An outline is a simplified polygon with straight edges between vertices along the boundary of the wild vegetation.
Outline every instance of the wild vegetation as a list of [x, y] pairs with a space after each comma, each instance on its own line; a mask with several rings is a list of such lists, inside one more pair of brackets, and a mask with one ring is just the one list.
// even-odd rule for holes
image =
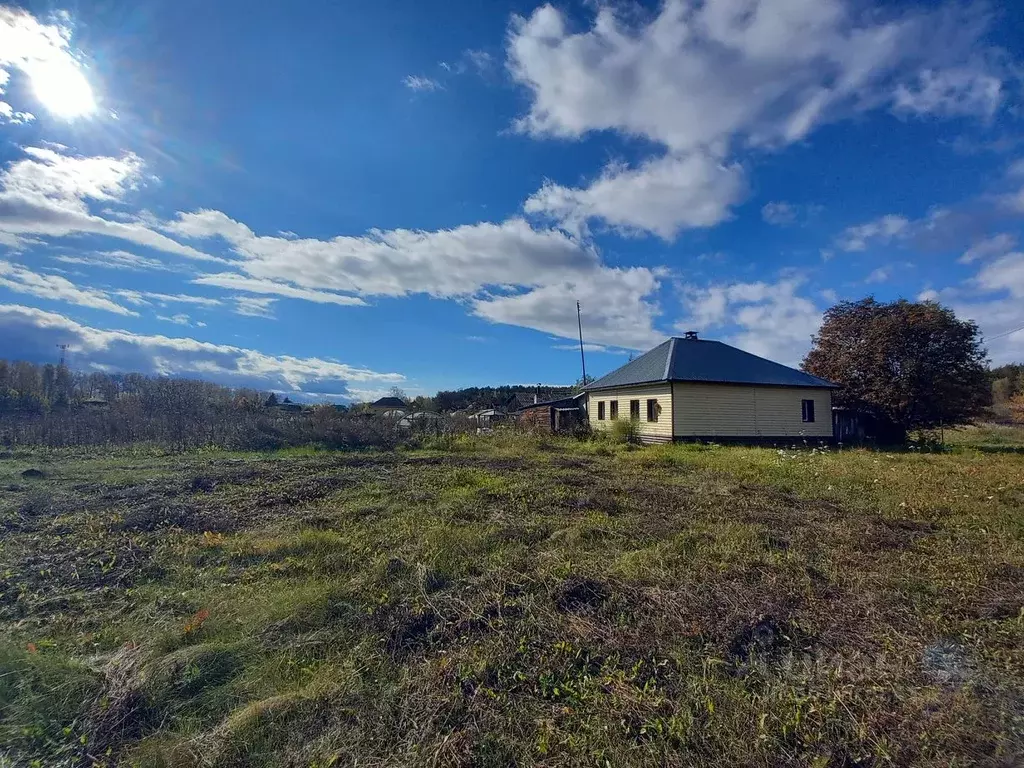
[[800, 450], [678, 445], [649, 447], [500, 434], [432, 438], [415, 450], [364, 452], [294, 450], [264, 453], [57, 450], [17, 449], [0, 466], [0, 753], [10, 764], [52, 766], [626, 765], [1008, 765], [1024, 751], [1024, 464], [1010, 435], [983, 450], [969, 444], [940, 453]]
[[991, 380], [993, 405], [992, 410], [993, 417], [1000, 422], [1024, 424], [1024, 364], [1007, 364], [991, 370], [989, 375]]

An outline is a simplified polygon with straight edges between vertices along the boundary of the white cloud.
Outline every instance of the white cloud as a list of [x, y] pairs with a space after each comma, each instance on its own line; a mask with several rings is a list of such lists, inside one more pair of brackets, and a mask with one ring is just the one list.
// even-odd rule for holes
[[653, 322], [659, 311], [658, 305], [649, 298], [658, 289], [657, 273], [645, 268], [618, 269], [603, 268], [571, 281], [555, 282], [523, 292], [512, 294], [492, 294], [473, 300], [472, 307], [474, 315], [493, 322], [526, 327], [570, 339], [578, 336], [576, 302], [580, 300], [583, 310], [583, 334], [588, 342], [634, 349], [647, 349], [666, 337], [654, 329]]
[[56, 256], [55, 260], [63, 263], [101, 268], [134, 271], [172, 271], [169, 266], [155, 259], [139, 256], [135, 254], [121, 250], [116, 250], [84, 255], [64, 255]]
[[387, 387], [405, 380], [399, 373], [380, 373], [369, 369], [316, 358], [269, 355], [255, 350], [185, 338], [135, 334], [119, 330], [101, 330], [79, 324], [61, 315], [19, 305], [0, 305], [0, 356], [28, 360], [48, 360], [55, 344], [68, 344], [71, 357], [77, 367], [121, 371], [134, 371], [157, 375], [197, 377], [232, 386], [240, 386], [289, 392], [297, 391], [328, 392], [348, 396], [350, 381]]
[[752, 353], [789, 365], [798, 365], [811, 346], [811, 337], [821, 325], [822, 313], [814, 302], [798, 293], [803, 283], [800, 278], [785, 278], [775, 283], [757, 282], [749, 283], [715, 284], [703, 287], [683, 286], [683, 299], [689, 316], [675, 325], [678, 332], [694, 329], [723, 331], [727, 342]]
[[300, 288], [283, 283], [270, 280], [253, 278], [231, 273], [214, 274], [202, 275], [192, 281], [197, 284], [215, 286], [232, 290], [261, 294], [269, 294], [309, 301], [317, 303], [334, 304], [344, 306], [367, 306], [362, 298], [306, 288]]
[[409, 75], [404, 78], [402, 82], [408, 89], [419, 92], [430, 92], [443, 89], [444, 86], [438, 81], [429, 77], [413, 75]]
[[1012, 252], [983, 265], [975, 276], [962, 284], [937, 290], [930, 287], [919, 294], [917, 299], [939, 301], [951, 307], [958, 317], [975, 321], [982, 332], [993, 365], [1024, 361], [1024, 330], [1015, 330], [1024, 327], [1024, 253]]
[[184, 313], [180, 313], [170, 316], [157, 315], [157, 319], [163, 321], [185, 326], [191, 326], [191, 321], [190, 316]]
[[401, 230], [373, 230], [362, 236], [339, 236], [328, 240], [258, 236], [250, 228], [215, 210], [181, 214], [165, 227], [171, 232], [196, 237], [222, 237], [243, 260], [237, 266], [253, 277], [293, 284], [312, 289], [350, 292], [365, 295], [403, 296], [418, 293], [447, 298], [471, 295], [486, 286], [537, 286], [594, 273], [601, 267], [596, 251], [565, 233], [554, 230], [535, 230], [523, 219], [511, 219], [499, 224], [482, 223], [435, 231]]
[[[512, 78], [530, 92], [530, 106], [514, 127], [531, 135], [576, 138], [599, 130], [646, 138], [667, 150], [664, 156], [630, 169], [612, 165], [588, 188], [574, 188], [548, 183], [527, 202], [527, 212], [547, 213], [575, 228], [596, 217], [624, 231], [651, 231], [669, 240], [684, 228], [712, 226], [723, 220], [746, 191], [742, 170], [727, 158], [745, 146], [772, 146], [801, 140], [821, 124], [897, 101], [905, 112], [992, 115], [1003, 74], [995, 56], [974, 50], [988, 19], [954, 5], [933, 13], [906, 13], [890, 19], [856, 14], [844, 0], [667, 0], [655, 14], [627, 14], [614, 5], [599, 5], [591, 26], [572, 32], [566, 15], [548, 3], [526, 17], [513, 17], [508, 37], [507, 65]], [[786, 224], [784, 208], [765, 213]]]
[[1003, 233], [987, 238], [973, 244], [958, 260], [961, 264], [966, 264], [1007, 253], [1016, 246], [1016, 237], [1007, 233]]
[[479, 74], [483, 75], [490, 71], [494, 64], [494, 59], [492, 55], [486, 51], [474, 49], [467, 49], [463, 54], [465, 59]]
[[81, 306], [107, 311], [122, 315], [138, 316], [136, 313], [111, 300], [107, 294], [90, 288], [80, 288], [62, 276], [36, 273], [19, 265], [6, 261], [0, 261], [0, 286], [12, 291], [54, 301], [60, 301]]
[[773, 202], [766, 203], [761, 210], [762, 219], [766, 222], [778, 226], [787, 226], [796, 222], [797, 212], [793, 205], [784, 201]]
[[941, 71], [925, 70], [919, 73], [917, 81], [911, 85], [903, 84], [897, 87], [894, 100], [894, 111], [899, 112], [945, 116], [976, 116], [991, 117], [999, 107], [1003, 97], [1002, 80], [981, 70], [964, 68]]
[[189, 258], [210, 261], [223, 261], [177, 242], [150, 228], [142, 221], [112, 221], [90, 213], [87, 201], [116, 202], [142, 181], [142, 161], [130, 152], [120, 157], [77, 157], [59, 153], [50, 148], [29, 147], [25, 149], [28, 158], [12, 162], [0, 175], [0, 232], [15, 236], [27, 234], [54, 237], [89, 234], [107, 236]]
[[647, 299], [658, 287], [659, 270], [646, 268], [608, 269], [591, 246], [561, 230], [535, 229], [518, 217], [497, 224], [485, 222], [437, 231], [373, 230], [362, 236], [341, 236], [326, 240], [256, 235], [250, 228], [219, 211], [205, 210], [181, 214], [163, 228], [181, 236], [224, 239], [241, 259], [236, 266], [252, 278], [321, 291], [340, 291], [366, 296], [402, 296], [424, 294], [440, 298], [469, 299], [473, 313], [488, 320], [546, 331], [571, 339], [575, 334], [575, 308], [566, 316], [567, 296], [583, 299], [592, 315], [592, 342], [642, 348], [659, 337], [652, 325], [658, 307]]
[[[611, 348], [603, 345], [587, 343], [584, 343], [584, 351], [596, 353], [624, 355], [629, 354], [627, 350]], [[552, 347], [558, 350], [574, 352], [578, 354], [580, 349], [578, 344], [557, 344]]]
[[847, 228], [837, 239], [837, 246], [841, 249], [848, 252], [858, 252], [866, 250], [869, 244], [876, 243], [884, 245], [907, 234], [910, 222], [906, 217], [890, 214], [864, 224]]
[[724, 152], [737, 137], [755, 144], [796, 141], [818, 125], [848, 112], [872, 108], [890, 102], [900, 83], [920, 83], [922, 70], [941, 82], [958, 82], [968, 75], [999, 77], [972, 49], [988, 20], [955, 5], [936, 13], [906, 13], [890, 20], [856, 15], [843, 0], [710, 0], [667, 0], [653, 17], [640, 24], [630, 24], [610, 6], [600, 7], [590, 29], [572, 33], [564, 13], [546, 4], [526, 18], [514, 17], [508, 37], [508, 66], [513, 78], [531, 92], [531, 107], [516, 127], [532, 134], [576, 138], [590, 131], [609, 130], [648, 138], [678, 152], [710, 147]]
[[887, 267], [879, 267], [872, 271], [865, 279], [865, 283], [869, 284], [886, 282], [891, 278], [892, 270]]
[[987, 291], [1008, 291], [1010, 295], [1019, 299], [1024, 299], [1024, 253], [1014, 251], [984, 266], [973, 279], [974, 284]]
[[589, 219], [602, 219], [610, 225], [628, 233], [640, 230], [652, 232], [669, 241], [683, 229], [713, 226], [730, 217], [730, 207], [740, 201], [746, 193], [746, 184], [739, 165], [726, 166], [706, 154], [696, 152], [683, 156], [667, 156], [650, 160], [634, 169], [619, 165], [609, 165], [597, 180], [585, 188], [569, 188], [549, 182], [526, 201], [526, 212], [551, 216], [573, 230], [580, 231]]
[[148, 306], [155, 303], [161, 306], [166, 306], [171, 303], [181, 303], [210, 308], [220, 306], [222, 302], [218, 299], [182, 294], [167, 294], [155, 292], [141, 292], [128, 289], [120, 289], [113, 292], [117, 296], [121, 297], [127, 302], [137, 306]]
[[234, 296], [235, 307], [234, 311], [237, 315], [252, 317], [273, 318], [274, 316], [272, 308], [276, 303], [278, 299], [246, 296]]

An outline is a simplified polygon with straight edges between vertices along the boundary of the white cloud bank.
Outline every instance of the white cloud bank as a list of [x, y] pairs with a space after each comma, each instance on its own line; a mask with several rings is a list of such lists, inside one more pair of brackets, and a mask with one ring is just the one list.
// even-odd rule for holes
[[[533, 136], [575, 139], [600, 130], [647, 139], [663, 148], [665, 155], [631, 170], [614, 165], [585, 190], [548, 184], [532, 198], [527, 208], [573, 223], [603, 217], [611, 226], [649, 231], [668, 239], [687, 228], [711, 226], [727, 218], [729, 208], [743, 197], [742, 173], [726, 159], [743, 147], [779, 146], [801, 140], [820, 125], [859, 112], [888, 106], [906, 113], [990, 117], [1001, 104], [1004, 73], [997, 56], [978, 47], [988, 19], [954, 3], [941, 10], [882, 15], [859, 14], [844, 0], [666, 0], [655, 14], [620, 12], [619, 6], [600, 5], [589, 27], [574, 32], [565, 13], [547, 4], [525, 17], [514, 16], [508, 35], [507, 66], [512, 78], [530, 93], [530, 106], [514, 127]], [[653, 190], [661, 190], [671, 202], [701, 201], [701, 210], [695, 215], [684, 205], [644, 205], [630, 201], [631, 192], [649, 200]]]
[[143, 181], [141, 159], [132, 153], [126, 153], [120, 157], [77, 157], [47, 148], [28, 147], [24, 150], [27, 157], [13, 162], [0, 174], [0, 233], [16, 237], [31, 235], [62, 237], [93, 234], [114, 238], [191, 259], [221, 261], [189, 246], [183, 245], [152, 229], [141, 221], [113, 221], [90, 212], [88, 201], [118, 203]]
[[51, 359], [56, 344], [69, 344], [68, 353], [77, 368], [141, 372], [146, 374], [203, 378], [227, 385], [284, 391], [311, 391], [347, 397], [350, 382], [382, 386], [404, 382], [404, 376], [397, 373], [383, 373], [318, 358], [303, 358], [269, 355], [255, 350], [182, 338], [175, 338], [158, 335], [141, 335], [118, 330], [101, 330], [79, 324], [61, 315], [23, 306], [0, 304], [0, 357], [42, 361]]
[[102, 310], [125, 316], [134, 316], [138, 314], [113, 301], [106, 293], [89, 288], [80, 288], [62, 276], [49, 274], [39, 274], [19, 265], [6, 261], [0, 260], [0, 286], [12, 291], [48, 300], [64, 302], [85, 307]]
[[737, 165], [726, 166], [706, 154], [695, 153], [679, 157], [667, 156], [650, 160], [634, 170], [622, 165], [609, 165], [597, 180], [585, 188], [569, 188], [549, 182], [526, 201], [525, 212], [550, 216], [574, 231], [581, 231], [588, 220], [598, 219], [625, 233], [652, 232], [669, 241], [683, 229], [711, 227], [730, 217], [730, 208], [746, 195], [746, 184], [742, 171]]
[[437, 231], [399, 230], [374, 230], [362, 236], [341, 236], [328, 240], [257, 235], [249, 227], [217, 210], [184, 213], [164, 226], [171, 234], [199, 239], [223, 238], [240, 258], [236, 265], [247, 275], [225, 274], [198, 279], [202, 282], [267, 294], [294, 295], [304, 291], [311, 300], [359, 303], [359, 296], [401, 297], [416, 294], [468, 301], [473, 313], [490, 321], [522, 326], [572, 339], [576, 334], [575, 299], [587, 304], [593, 342], [643, 348], [659, 337], [652, 324], [659, 310], [650, 297], [659, 287], [658, 270], [648, 268], [616, 269], [603, 265], [596, 251], [584, 241], [557, 230], [535, 229], [523, 219], [515, 218], [499, 223], [486, 222]]

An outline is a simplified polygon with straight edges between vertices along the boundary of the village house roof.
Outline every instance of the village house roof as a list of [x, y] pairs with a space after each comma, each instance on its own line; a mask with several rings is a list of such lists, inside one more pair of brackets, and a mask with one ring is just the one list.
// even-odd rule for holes
[[836, 388], [835, 384], [803, 372], [744, 351], [718, 341], [698, 339], [694, 336], [685, 338], [673, 337], [632, 361], [590, 384], [586, 390], [601, 389], [667, 381], [676, 381], [796, 387], [821, 387]]
[[383, 397], [372, 403], [372, 407], [381, 408], [392, 408], [405, 409], [409, 406], [400, 398], [392, 396], [387, 397]]

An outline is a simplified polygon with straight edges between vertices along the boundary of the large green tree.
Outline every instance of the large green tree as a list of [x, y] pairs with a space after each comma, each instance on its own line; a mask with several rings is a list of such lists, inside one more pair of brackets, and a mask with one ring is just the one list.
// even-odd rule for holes
[[957, 318], [953, 311], [933, 301], [913, 302], [902, 300], [886, 303], [867, 298], [856, 302], [841, 302], [827, 311], [812, 348], [803, 363], [805, 371], [842, 385], [835, 398], [836, 404], [867, 410], [902, 431], [930, 429], [967, 423], [983, 413], [992, 400], [986, 364], [986, 356], [976, 324]]

